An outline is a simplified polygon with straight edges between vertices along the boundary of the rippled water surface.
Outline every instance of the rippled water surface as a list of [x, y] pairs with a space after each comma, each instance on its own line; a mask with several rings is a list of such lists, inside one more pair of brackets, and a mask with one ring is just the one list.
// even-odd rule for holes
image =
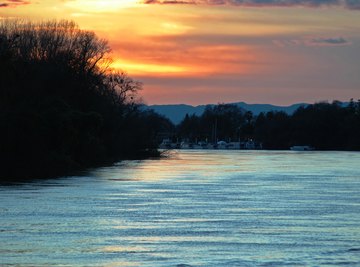
[[10, 186], [0, 186], [0, 266], [172, 266], [177, 267], [194, 266], [360, 266], [360, 153], [340, 152], [205, 151], [178, 151], [169, 159], [123, 162], [111, 167], [96, 169], [81, 176]]

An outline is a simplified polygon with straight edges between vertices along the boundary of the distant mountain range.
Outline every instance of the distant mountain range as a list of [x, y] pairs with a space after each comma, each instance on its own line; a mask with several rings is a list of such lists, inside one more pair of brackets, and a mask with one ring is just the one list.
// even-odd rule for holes
[[[179, 124], [185, 116], [187, 114], [191, 115], [194, 114], [198, 116], [202, 115], [207, 105], [194, 106], [183, 104], [175, 104], [171, 105], [151, 105], [147, 107], [152, 109], [156, 112], [167, 117], [175, 124]], [[248, 111], [251, 111], [255, 116], [262, 112], [277, 111], [283, 111], [289, 114], [291, 114], [297, 109], [301, 106], [305, 106], [309, 104], [303, 103], [299, 103], [288, 106], [277, 106], [269, 104], [248, 104], [244, 102], [239, 102], [235, 103], [230, 103], [238, 106]], [[211, 106], [215, 106], [212, 103]]]

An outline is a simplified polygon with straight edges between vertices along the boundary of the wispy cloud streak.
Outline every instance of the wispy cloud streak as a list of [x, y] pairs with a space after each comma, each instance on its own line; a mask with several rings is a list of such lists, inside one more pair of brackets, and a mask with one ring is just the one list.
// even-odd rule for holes
[[21, 5], [25, 5], [30, 4], [30, 1], [22, 0], [7, 0], [0, 2], [0, 8], [13, 7], [15, 7]]
[[301, 39], [281, 40], [273, 40], [273, 42], [276, 46], [280, 47], [297, 46], [299, 45], [308, 46], [348, 46], [352, 44], [350, 40], [343, 37], [305, 37]]
[[305, 43], [309, 46], [341, 46], [350, 45], [351, 43], [350, 41], [342, 37], [329, 38], [325, 38], [319, 37], [321, 38], [314, 38], [308, 39]]
[[293, 7], [297, 6], [312, 7], [333, 6], [344, 7], [344, 8], [360, 10], [360, 0], [143, 0], [143, 3], [148, 4], [183, 4], [206, 5], [230, 5], [235, 6], [258, 7]]

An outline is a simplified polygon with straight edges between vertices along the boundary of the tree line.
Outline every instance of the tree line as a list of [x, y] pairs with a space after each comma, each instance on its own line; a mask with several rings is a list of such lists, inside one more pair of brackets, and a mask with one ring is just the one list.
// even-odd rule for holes
[[355, 103], [352, 99], [347, 106], [338, 101], [335, 101], [331, 103], [323, 102], [300, 107], [294, 113], [290, 115], [284, 112], [271, 111], [254, 116], [252, 113], [232, 104], [221, 104], [206, 107], [205, 111], [201, 116], [191, 115], [187, 115], [177, 127], [173, 139], [182, 140], [187, 140], [190, 142], [202, 141], [215, 142], [218, 140], [233, 141], [243, 140], [241, 141], [254, 140], [262, 144], [263, 149], [289, 149], [289, 147], [296, 145], [308, 145], [320, 150], [360, 150], [360, 100]]
[[142, 109], [136, 93], [142, 88], [142, 84], [129, 77], [126, 73], [113, 71], [110, 67], [110, 48], [106, 40], [100, 39], [93, 32], [82, 30], [72, 21], [49, 21], [37, 23], [18, 20], [1, 20], [0, 25], [0, 138], [0, 181], [40, 178], [62, 175], [86, 168], [110, 163], [120, 159], [159, 156], [155, 137], [168, 120], [153, 112]]

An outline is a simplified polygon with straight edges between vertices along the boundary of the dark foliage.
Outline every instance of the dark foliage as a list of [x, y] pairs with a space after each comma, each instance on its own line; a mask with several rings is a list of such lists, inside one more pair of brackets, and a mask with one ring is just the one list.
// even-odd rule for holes
[[154, 137], [165, 121], [162, 117], [142, 110], [136, 99], [136, 92], [141, 88], [141, 84], [133, 80], [123, 73], [116, 73], [107, 68], [109, 61], [108, 54], [110, 50], [107, 42], [97, 37], [91, 32], [80, 30], [73, 22], [63, 21], [54, 21], [34, 24], [22, 21], [1, 21], [0, 26], [0, 152], [1, 165], [0, 181], [50, 177], [67, 174], [75, 170], [110, 163], [123, 158], [136, 158], [158, 156]]
[[187, 115], [178, 127], [178, 134], [180, 138], [187, 139], [192, 142], [208, 139], [209, 142], [214, 142], [214, 133], [216, 128], [217, 140], [234, 141], [238, 141], [239, 137], [243, 140], [247, 140], [252, 139], [262, 143], [264, 149], [287, 149], [294, 145], [308, 145], [320, 150], [360, 150], [360, 99], [357, 103], [351, 100], [349, 105], [345, 107], [340, 102], [336, 101], [329, 103], [323, 102], [298, 108], [293, 115], [289, 115], [283, 112], [275, 112], [261, 113], [255, 117], [249, 112], [242, 110], [235, 106], [222, 104], [213, 107], [209, 106], [201, 117]]
[[[220, 104], [215, 106], [207, 106], [203, 114], [199, 117], [195, 115], [186, 115], [182, 122], [178, 126], [178, 134], [181, 139], [187, 139], [192, 142], [198, 141], [203, 140], [201, 141], [215, 142], [215, 139], [220, 140], [238, 140], [240, 132], [243, 138], [252, 131], [247, 123], [252, 120], [252, 116], [251, 112], [247, 112], [235, 105], [229, 104]], [[239, 131], [243, 128], [243, 132]]]
[[309, 144], [318, 149], [325, 150], [360, 150], [360, 142], [359, 138], [360, 134], [360, 101], [355, 103], [352, 99], [347, 107], [342, 107], [341, 102], [335, 101], [331, 104], [327, 103], [319, 103], [303, 108], [299, 108], [294, 114], [291, 119], [292, 126], [291, 133], [289, 140], [290, 144]]

